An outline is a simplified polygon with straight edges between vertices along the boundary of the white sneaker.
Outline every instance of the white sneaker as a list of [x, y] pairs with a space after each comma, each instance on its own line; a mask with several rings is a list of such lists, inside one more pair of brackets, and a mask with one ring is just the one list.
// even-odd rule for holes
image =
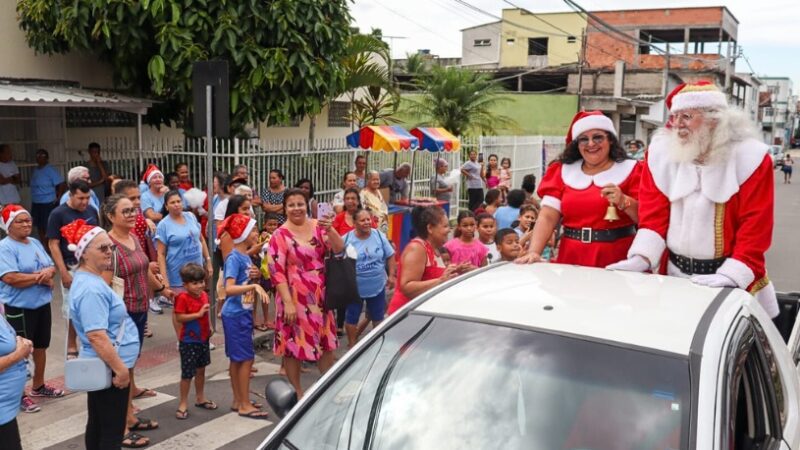
[[159, 307], [158, 301], [154, 298], [149, 300], [149, 310], [156, 314], [163, 314], [163, 310], [160, 305]]
[[211, 350], [215, 350], [216, 348], [216, 346], [212, 343], [209, 342], [209, 349]]

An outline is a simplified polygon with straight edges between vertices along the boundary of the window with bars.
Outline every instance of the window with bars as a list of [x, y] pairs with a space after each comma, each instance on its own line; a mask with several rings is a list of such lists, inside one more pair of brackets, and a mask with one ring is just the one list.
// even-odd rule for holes
[[66, 124], [67, 128], [93, 128], [116, 127], [136, 127], [136, 114], [102, 108], [66, 108]]
[[328, 127], [350, 127], [351, 123], [348, 117], [349, 116], [351, 104], [348, 102], [334, 101], [329, 105], [328, 118]]
[[491, 39], [475, 39], [474, 42], [474, 47], [487, 47], [491, 46]]

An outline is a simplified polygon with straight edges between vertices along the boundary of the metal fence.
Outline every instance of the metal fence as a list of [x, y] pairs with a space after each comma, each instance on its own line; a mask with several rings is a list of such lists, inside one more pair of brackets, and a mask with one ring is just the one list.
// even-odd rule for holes
[[[418, 196], [430, 196], [430, 180], [434, 173], [434, 162], [437, 157], [445, 159], [452, 170], [459, 167], [469, 151], [474, 149], [486, 155], [495, 154], [501, 159], [508, 156], [512, 162], [512, 186], [519, 187], [525, 174], [534, 173], [540, 180], [544, 161], [548, 161], [563, 148], [563, 138], [543, 136], [494, 136], [462, 140], [464, 151], [460, 153], [401, 152], [395, 153], [365, 151], [349, 148], [344, 139], [316, 139], [313, 151], [309, 149], [308, 140], [215, 139], [213, 151], [214, 170], [230, 173], [237, 164], [248, 166], [251, 186], [258, 190], [268, 187], [268, 171], [276, 167], [283, 172], [289, 187], [304, 177], [312, 180], [316, 199], [328, 202], [341, 187], [341, 180], [344, 173], [353, 169], [355, 157], [360, 154], [367, 155], [368, 170], [379, 170], [395, 167], [403, 162], [413, 163], [413, 195]], [[116, 138], [101, 142], [102, 155], [112, 173], [128, 179], [141, 179], [142, 169], [149, 163], [155, 163], [165, 174], [172, 171], [178, 163], [186, 163], [190, 171], [190, 178], [197, 184], [205, 186], [206, 170], [205, 140], [198, 138], [145, 140], [140, 152], [135, 139]], [[62, 164], [65, 171], [86, 161], [85, 151], [68, 150]], [[456, 215], [459, 205], [467, 200], [460, 191], [451, 205], [451, 213]]]

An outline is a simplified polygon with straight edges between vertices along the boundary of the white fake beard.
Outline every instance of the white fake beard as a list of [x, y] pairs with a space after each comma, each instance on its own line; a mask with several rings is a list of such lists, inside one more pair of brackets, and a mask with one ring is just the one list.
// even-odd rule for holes
[[678, 163], [687, 162], [694, 162], [700, 159], [704, 153], [708, 153], [711, 148], [712, 133], [708, 128], [704, 127], [699, 130], [689, 134], [686, 138], [679, 137], [678, 128], [673, 128], [666, 131], [667, 145], [671, 160]]

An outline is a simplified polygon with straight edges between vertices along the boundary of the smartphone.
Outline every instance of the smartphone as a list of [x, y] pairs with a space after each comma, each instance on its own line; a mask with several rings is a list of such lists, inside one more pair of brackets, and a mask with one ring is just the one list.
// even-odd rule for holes
[[335, 215], [334, 214], [334, 210], [331, 204], [326, 202], [320, 202], [317, 206], [317, 218], [323, 218]]
[[483, 163], [484, 161], [484, 157], [483, 153], [479, 153], [478, 156], [478, 161], [479, 163]]

